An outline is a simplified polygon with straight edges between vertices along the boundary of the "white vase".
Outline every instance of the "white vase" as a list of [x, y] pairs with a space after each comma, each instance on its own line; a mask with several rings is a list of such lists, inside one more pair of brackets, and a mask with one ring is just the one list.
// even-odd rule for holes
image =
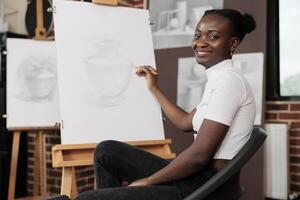
[[187, 2], [185, 1], [178, 1], [180, 2], [176, 2], [176, 8], [178, 11], [179, 29], [183, 31], [185, 30], [185, 28], [187, 17]]
[[119, 54], [118, 47], [118, 43], [110, 43], [104, 42], [96, 45], [96, 51], [94, 55], [90, 56], [85, 59], [86, 67], [86, 71], [89, 79], [95, 89], [100, 97], [102, 102], [104, 106], [116, 106], [123, 102], [124, 98], [123, 94], [128, 86], [132, 72], [132, 64], [130, 60], [123, 57]]

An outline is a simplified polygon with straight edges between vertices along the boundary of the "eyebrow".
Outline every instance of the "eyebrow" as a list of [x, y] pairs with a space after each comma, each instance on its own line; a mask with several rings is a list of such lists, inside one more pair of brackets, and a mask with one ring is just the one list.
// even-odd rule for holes
[[[213, 30], [208, 30], [209, 33], [214, 32], [221, 33], [219, 31], [212, 29]], [[201, 30], [197, 29], [196, 28], [195, 32], [203, 32]]]

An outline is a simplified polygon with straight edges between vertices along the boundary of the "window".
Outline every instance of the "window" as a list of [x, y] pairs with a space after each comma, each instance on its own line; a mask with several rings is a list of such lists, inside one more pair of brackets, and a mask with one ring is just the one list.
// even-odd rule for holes
[[300, 22], [300, 0], [268, 0], [268, 29], [267, 36], [268, 40], [267, 49], [268, 54], [267, 59], [267, 100], [300, 100]]

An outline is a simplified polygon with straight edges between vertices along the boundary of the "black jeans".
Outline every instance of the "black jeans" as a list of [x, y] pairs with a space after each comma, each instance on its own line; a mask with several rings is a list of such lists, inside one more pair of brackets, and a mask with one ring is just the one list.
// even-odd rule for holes
[[209, 168], [203, 169], [198, 173], [186, 178], [168, 183], [157, 185], [133, 187], [126, 187], [122, 186], [122, 182], [126, 181], [126, 182], [130, 183], [137, 179], [143, 178], [151, 175], [162, 168], [168, 165], [169, 161], [127, 144], [115, 141], [103, 141], [97, 145], [94, 156], [94, 166], [97, 188], [96, 190], [82, 193], [75, 199], [80, 200], [179, 200], [186, 197], [204, 183], [216, 173], [215, 169]]

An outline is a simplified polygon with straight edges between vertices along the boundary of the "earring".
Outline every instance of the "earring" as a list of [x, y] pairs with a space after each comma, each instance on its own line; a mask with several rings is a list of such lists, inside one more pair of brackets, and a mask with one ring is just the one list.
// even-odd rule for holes
[[230, 48], [230, 53], [231, 57], [232, 57], [235, 50], [235, 48], [233, 47]]

